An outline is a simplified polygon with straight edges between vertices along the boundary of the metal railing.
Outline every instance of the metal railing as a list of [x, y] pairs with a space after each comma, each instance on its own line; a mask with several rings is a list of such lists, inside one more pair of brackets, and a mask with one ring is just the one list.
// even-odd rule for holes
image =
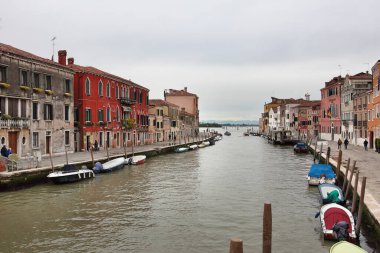
[[135, 100], [128, 98], [123, 97], [119, 98], [120, 103], [123, 104], [128, 105], [132, 105], [136, 103], [136, 100]]
[[28, 119], [21, 119], [13, 120], [15, 119], [12, 119], [8, 120], [0, 120], [0, 128], [29, 128], [30, 126], [30, 120]]

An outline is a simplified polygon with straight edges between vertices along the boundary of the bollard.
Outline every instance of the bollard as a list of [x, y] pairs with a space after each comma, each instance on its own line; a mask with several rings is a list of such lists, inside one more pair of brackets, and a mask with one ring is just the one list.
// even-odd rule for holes
[[347, 185], [347, 176], [350, 164], [350, 159], [349, 157], [347, 163], [346, 167], [346, 171], [344, 176], [344, 180], [342, 190], [345, 194], [346, 183]]
[[329, 163], [330, 156], [331, 150], [331, 149], [329, 146], [327, 149], [326, 160], [326, 162], [325, 162], [327, 166]]
[[94, 161], [93, 152], [93, 148], [91, 147], [90, 149], [92, 162], [93, 168], [95, 166]]
[[355, 162], [354, 160], [352, 168], [350, 171], [350, 177], [348, 182], [347, 183], [345, 195], [345, 199], [349, 198], [348, 197], [348, 194], [351, 184], [355, 168], [356, 164], [356, 160]]
[[360, 234], [360, 229], [362, 220], [362, 216], [364, 204], [365, 191], [366, 183], [366, 177], [363, 177], [362, 182], [361, 192], [360, 197], [359, 207], [357, 223], [356, 228], [356, 233], [359, 234]]
[[[339, 152], [337, 165], [336, 172], [337, 180], [338, 181], [339, 181], [340, 170], [342, 158], [342, 152], [340, 149]], [[338, 182], [337, 182], [337, 186], [338, 184]]]
[[357, 203], [357, 190], [359, 178], [359, 171], [356, 171], [355, 174], [355, 179], [354, 190], [352, 202], [352, 209], [351, 211], [353, 215], [356, 211]]
[[263, 253], [271, 253], [272, 233], [272, 220], [271, 203], [267, 202], [268, 203], [264, 203], [264, 207], [263, 226]]
[[230, 249], [229, 253], [243, 253], [243, 241], [241, 239], [237, 238], [232, 238], [230, 241]]

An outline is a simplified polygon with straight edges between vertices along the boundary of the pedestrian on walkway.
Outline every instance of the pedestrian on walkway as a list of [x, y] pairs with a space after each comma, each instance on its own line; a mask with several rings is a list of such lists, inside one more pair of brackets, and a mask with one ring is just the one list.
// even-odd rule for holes
[[366, 138], [363, 144], [364, 144], [364, 147], [367, 152], [368, 148], [368, 142]]
[[341, 148], [342, 142], [340, 138], [339, 137], [338, 144], [338, 150], [342, 149]]
[[344, 142], [345, 148], [346, 150], [349, 143], [348, 139], [346, 138]]

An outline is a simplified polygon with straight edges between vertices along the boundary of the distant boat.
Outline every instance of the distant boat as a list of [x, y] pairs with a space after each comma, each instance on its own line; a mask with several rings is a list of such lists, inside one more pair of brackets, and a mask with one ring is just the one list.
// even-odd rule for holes
[[103, 164], [103, 168], [99, 171], [102, 173], [110, 172], [123, 168], [125, 160], [123, 157], [119, 157], [111, 160]]
[[180, 147], [176, 149], [175, 152], [179, 153], [188, 151], [189, 149], [189, 147]]
[[198, 148], [198, 145], [194, 144], [189, 146], [190, 150], [194, 150]]
[[336, 243], [330, 248], [330, 253], [368, 253], [367, 251], [352, 243], [345, 241], [341, 241]]
[[210, 144], [210, 142], [208, 141], [203, 141], [202, 144], [206, 145], [204, 146], [209, 146]]
[[340, 240], [338, 241], [344, 240], [352, 242], [356, 241], [355, 225], [353, 216], [351, 212], [343, 206], [333, 203], [327, 204], [321, 207], [320, 214], [321, 223], [322, 231], [324, 235], [324, 239], [329, 240]]
[[313, 185], [316, 186], [320, 184], [325, 183], [335, 184], [335, 180], [336, 176], [333, 170], [331, 165], [319, 164], [312, 164], [308, 174], [307, 178], [309, 185]]
[[224, 135], [229, 136], [231, 136], [231, 133], [228, 131], [227, 130], [224, 134]]
[[74, 165], [70, 164], [65, 164], [62, 171], [53, 172], [49, 174], [48, 174], [47, 178], [49, 178], [53, 183], [58, 184], [75, 182], [86, 179], [94, 178], [95, 176], [94, 172], [93, 171], [86, 168], [80, 169], [76, 169]]
[[297, 143], [296, 145], [294, 145], [293, 149], [295, 153], [308, 153], [308, 149], [306, 144], [302, 142]]
[[244, 131], [243, 136], [249, 136], [249, 132], [245, 132]]
[[324, 204], [332, 203], [343, 204], [345, 203], [345, 200], [341, 189], [337, 186], [333, 184], [323, 183], [318, 186], [319, 191], [321, 196], [322, 202]]

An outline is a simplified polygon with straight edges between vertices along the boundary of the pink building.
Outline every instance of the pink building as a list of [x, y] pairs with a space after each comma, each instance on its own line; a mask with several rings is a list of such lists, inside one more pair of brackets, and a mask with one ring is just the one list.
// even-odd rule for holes
[[338, 76], [325, 83], [325, 87], [321, 89], [321, 116], [319, 120], [321, 128], [321, 138], [328, 140], [338, 140], [338, 138], [341, 138], [341, 116], [340, 118], [341, 110], [341, 102], [340, 98], [341, 90], [341, 86], [344, 80], [341, 76]]

